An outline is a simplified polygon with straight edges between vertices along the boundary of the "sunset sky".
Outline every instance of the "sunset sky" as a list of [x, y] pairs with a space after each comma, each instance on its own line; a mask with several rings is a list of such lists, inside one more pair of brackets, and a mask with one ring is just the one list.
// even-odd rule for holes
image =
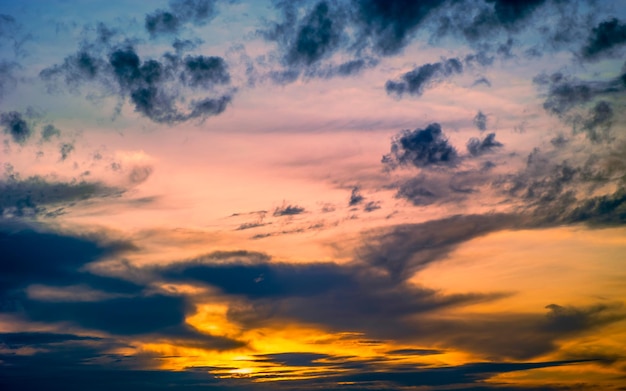
[[280, 0], [69, 1], [0, 0], [0, 390], [300, 390], [625, 390], [626, 381], [626, 1], [587, 0]]

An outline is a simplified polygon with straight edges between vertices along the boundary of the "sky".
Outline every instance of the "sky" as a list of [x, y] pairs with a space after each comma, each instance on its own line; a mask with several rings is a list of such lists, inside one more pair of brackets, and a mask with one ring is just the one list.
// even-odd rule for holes
[[0, 1], [0, 387], [4, 390], [381, 390], [624, 390], [626, 385], [626, 5], [623, 0], [318, 0]]

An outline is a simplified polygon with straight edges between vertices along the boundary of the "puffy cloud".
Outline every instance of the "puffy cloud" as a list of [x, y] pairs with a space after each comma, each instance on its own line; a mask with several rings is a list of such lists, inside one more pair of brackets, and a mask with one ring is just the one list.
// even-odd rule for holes
[[4, 126], [4, 133], [10, 135], [14, 142], [18, 144], [25, 144], [31, 136], [33, 132], [31, 127], [22, 116], [19, 112], [13, 111], [9, 112], [0, 114], [0, 125]]
[[441, 127], [438, 123], [431, 123], [425, 129], [405, 130], [392, 139], [391, 152], [383, 157], [382, 162], [392, 168], [399, 166], [403, 166], [412, 165], [419, 168], [433, 166], [453, 166], [456, 162], [458, 157], [456, 149], [448, 142], [443, 133]]
[[[86, 83], [100, 83], [104, 95], [116, 94], [122, 99], [128, 98], [138, 112], [155, 122], [171, 124], [187, 121], [193, 119], [201, 119], [221, 114], [232, 100], [233, 89], [229, 88], [231, 79], [227, 64], [221, 57], [197, 55], [197, 56], [167, 53], [159, 60], [153, 59], [141, 60], [134, 47], [128, 45], [112, 47], [106, 42], [92, 47], [87, 45], [77, 53], [66, 58], [62, 64], [47, 68], [41, 71], [40, 76], [50, 83], [63, 76], [67, 85], [71, 88], [76, 88]], [[109, 50], [108, 56], [103, 56], [101, 52]], [[192, 95], [184, 97], [181, 90]], [[207, 95], [197, 96], [198, 92]], [[220, 93], [219, 88], [227, 90]]]

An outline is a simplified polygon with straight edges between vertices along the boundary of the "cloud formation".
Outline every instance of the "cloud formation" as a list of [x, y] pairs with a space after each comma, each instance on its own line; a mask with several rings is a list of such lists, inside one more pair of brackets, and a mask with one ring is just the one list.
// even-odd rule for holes
[[145, 30], [153, 37], [163, 34], [174, 34], [178, 33], [182, 26], [187, 23], [192, 23], [197, 26], [202, 25], [209, 21], [216, 13], [214, 0], [171, 0], [169, 3], [169, 10], [163, 10], [159, 9], [145, 16]]
[[503, 144], [495, 140], [495, 133], [489, 133], [486, 137], [482, 139], [476, 138], [471, 138], [467, 143], [467, 149], [469, 153], [473, 156], [478, 156], [492, 151], [493, 149], [503, 147]]
[[448, 142], [443, 133], [441, 127], [438, 123], [431, 123], [425, 129], [405, 130], [392, 139], [391, 150], [389, 154], [383, 156], [382, 162], [391, 168], [402, 166], [412, 165], [419, 168], [433, 166], [453, 166], [456, 162], [458, 155], [456, 149]]
[[413, 70], [402, 75], [399, 79], [394, 81], [390, 80], [386, 82], [385, 87], [386, 92], [391, 95], [395, 95], [401, 97], [405, 94], [417, 96], [422, 95], [425, 89], [441, 82], [446, 78], [455, 74], [459, 74], [463, 72], [463, 65], [459, 59], [453, 58], [435, 63], [429, 63], [418, 67]]
[[[137, 112], [157, 123], [173, 124], [195, 119], [202, 119], [221, 114], [232, 101], [233, 90], [230, 85], [231, 79], [227, 64], [222, 57], [166, 53], [159, 59], [141, 59], [133, 46], [128, 44], [113, 45], [103, 37], [98, 44], [86, 45], [76, 53], [65, 58], [63, 64], [52, 66], [41, 71], [40, 75], [43, 80], [51, 83], [62, 77], [69, 88], [77, 88], [86, 83], [98, 83], [105, 95], [116, 95], [123, 100], [128, 99]], [[190, 95], [184, 97], [183, 92]]]
[[583, 58], [590, 60], [617, 55], [617, 50], [626, 43], [626, 24], [616, 18], [614, 18], [602, 22], [593, 28], [582, 51]]

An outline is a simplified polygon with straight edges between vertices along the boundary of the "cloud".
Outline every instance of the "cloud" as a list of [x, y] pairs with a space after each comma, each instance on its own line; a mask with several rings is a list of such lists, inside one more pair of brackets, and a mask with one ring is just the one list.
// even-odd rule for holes
[[611, 129], [615, 113], [614, 105], [623, 106], [619, 99], [619, 94], [626, 90], [622, 75], [608, 79], [592, 80], [580, 80], [565, 76], [561, 73], [555, 73], [551, 75], [541, 74], [535, 77], [533, 81], [541, 88], [547, 91], [543, 106], [546, 111], [557, 116], [566, 122], [572, 124], [575, 132], [583, 131], [591, 142], [601, 142], [611, 140]]
[[338, 25], [340, 20], [333, 18], [330, 14], [329, 4], [325, 2], [319, 2], [303, 20], [298, 27], [294, 42], [291, 42], [287, 49], [285, 59], [287, 63], [291, 65], [295, 64], [310, 65], [318, 61], [336, 49], [340, 41], [342, 26]]
[[53, 137], [55, 137], [59, 138], [61, 134], [60, 130], [53, 125], [52, 124], [49, 124], [45, 125], [41, 132], [41, 140], [42, 142], [46, 142], [50, 141]]
[[[290, 319], [320, 325], [338, 330], [363, 331], [378, 337], [398, 337], [409, 338], [411, 326], [407, 317], [411, 314], [423, 313], [446, 307], [495, 299], [502, 296], [497, 294], [444, 295], [432, 290], [393, 280], [360, 262], [343, 265], [328, 263], [294, 264], [262, 261], [250, 262], [246, 260], [216, 263], [199, 258], [170, 264], [155, 271], [167, 281], [206, 285], [217, 288], [226, 295], [247, 300], [231, 302], [228, 312], [229, 320], [240, 323], [246, 327], [255, 327], [260, 323]], [[388, 320], [384, 328], [379, 321], [382, 317]]]
[[305, 208], [295, 205], [283, 205], [283, 206], [275, 208], [274, 213], [273, 211], [273, 216], [277, 217], [284, 216], [290, 216], [300, 214], [305, 212]]
[[364, 205], [363, 210], [365, 212], [372, 212], [381, 208], [380, 203], [380, 202], [375, 201], [372, 201], [368, 202]]
[[392, 138], [391, 153], [383, 156], [382, 162], [392, 169], [399, 166], [403, 166], [412, 165], [419, 168], [434, 166], [453, 166], [456, 162], [458, 157], [456, 149], [451, 145], [445, 137], [438, 123], [431, 123], [425, 129], [405, 130]]
[[377, 54], [385, 56], [397, 54], [402, 50], [428, 17], [437, 9], [453, 2], [431, 0], [418, 2], [402, 0], [390, 0], [386, 1], [376, 0], [353, 0], [351, 6], [356, 9], [356, 24], [359, 30], [360, 40], [368, 40]]
[[360, 192], [360, 187], [356, 186], [352, 189], [348, 205], [349, 206], [355, 206], [363, 202], [364, 201], [364, 197], [362, 196]]
[[98, 182], [77, 181], [71, 182], [52, 181], [42, 176], [33, 176], [23, 179], [13, 176], [0, 181], [0, 212], [4, 217], [11, 216], [23, 216], [38, 215], [52, 217], [63, 212], [64, 207], [70, 206], [77, 202], [97, 198], [103, 198], [119, 196], [125, 190], [114, 187], [110, 187]]
[[[27, 320], [52, 324], [59, 322], [70, 323], [87, 330], [96, 330], [111, 334], [125, 336], [149, 336], [153, 339], [173, 341], [181, 345], [220, 350], [237, 348], [243, 346], [241, 342], [222, 337], [216, 337], [199, 331], [185, 324], [185, 315], [195, 309], [185, 297], [158, 293], [144, 293], [145, 285], [114, 275], [109, 276], [94, 274], [88, 270], [87, 265], [136, 249], [131, 243], [111, 240], [103, 236], [78, 236], [41, 231], [20, 225], [2, 225], [0, 229], [0, 248], [5, 258], [0, 268], [2, 290], [0, 294], [3, 303], [15, 301], [14, 307], [3, 307], [2, 311]], [[37, 295], [34, 289], [60, 292], [65, 289], [64, 294], [49, 297]], [[100, 293], [87, 300], [82, 297], [73, 297], [72, 293], [81, 295], [87, 291]]]
[[583, 58], [590, 60], [594, 60], [599, 58], [613, 56], [617, 54], [617, 49], [626, 43], [626, 24], [615, 18], [601, 22], [593, 28], [587, 40], [586, 44], [581, 51]]
[[425, 89], [441, 82], [446, 78], [455, 74], [459, 74], [463, 72], [463, 66], [460, 60], [456, 58], [452, 58], [436, 63], [429, 63], [418, 67], [413, 70], [402, 75], [399, 79], [394, 81], [390, 80], [386, 82], [385, 87], [387, 93], [401, 97], [405, 94], [418, 96], [422, 95]]
[[471, 138], [467, 143], [467, 149], [469, 153], [473, 156], [478, 156], [490, 152], [495, 148], [499, 148], [503, 147], [503, 144], [495, 140], [495, 133], [489, 133], [485, 138], [481, 140], [477, 138]]
[[31, 127], [22, 116], [19, 112], [13, 111], [9, 112], [0, 114], [0, 125], [4, 126], [4, 133], [10, 135], [14, 142], [22, 145], [26, 143], [31, 136], [33, 132]]
[[74, 151], [75, 148], [73, 143], [63, 143], [59, 145], [59, 151], [61, 155], [61, 160], [66, 160], [71, 152]]
[[16, 295], [20, 297], [20, 292], [31, 284], [55, 285], [59, 286], [83, 283], [95, 288], [110, 291], [125, 293], [138, 292], [138, 287], [134, 284], [120, 280], [115, 280], [80, 272], [81, 268], [88, 263], [133, 249], [133, 245], [127, 242], [105, 240], [104, 237], [72, 236], [37, 230], [22, 224], [14, 224], [2, 223], [0, 227], [0, 245], [3, 255], [0, 277], [2, 281], [0, 295]]
[[145, 29], [153, 37], [162, 34], [176, 34], [184, 24], [189, 23], [199, 26], [204, 24], [214, 17], [216, 13], [214, 0], [171, 0], [169, 3], [169, 10], [158, 10], [146, 15], [145, 22]]
[[195, 119], [202, 119], [221, 114], [232, 100], [233, 90], [230, 86], [231, 79], [227, 64], [221, 57], [197, 55], [182, 56], [182, 52], [164, 54], [160, 59], [141, 59], [133, 46], [128, 44], [114, 45], [107, 41], [85, 45], [75, 54], [68, 56], [62, 64], [46, 68], [40, 72], [40, 77], [51, 84], [62, 76], [69, 89], [75, 89], [87, 83], [95, 83], [101, 86], [99, 93], [106, 95], [116, 95], [123, 99], [129, 99], [137, 112], [158, 123], [173, 124]]
[[614, 112], [611, 103], [604, 101], [599, 101], [596, 105], [589, 110], [589, 113], [587, 118], [583, 120], [582, 129], [587, 135], [590, 141], [595, 142], [610, 140], [609, 131], [613, 122]]
[[482, 111], [478, 111], [476, 115], [473, 119], [473, 122], [476, 127], [482, 132], [486, 130], [487, 128], [487, 117]]
[[[192, 391], [204, 389], [224, 389], [217, 379], [205, 371], [190, 370], [179, 372], [157, 369], [155, 362], [162, 357], [143, 353], [132, 356], [113, 352], [134, 347], [110, 339], [86, 337], [68, 334], [36, 333], [0, 334], [0, 339], [17, 340], [24, 347], [38, 349], [35, 353], [28, 355], [0, 352], [0, 359], [12, 365], [0, 367], [0, 386], [4, 389], [18, 389], [28, 391], [34, 391], [44, 388], [54, 391], [78, 391], [87, 388], [100, 391], [115, 389], [122, 391], [139, 390], [168, 390], [173, 383], [180, 389]], [[71, 372], [71, 380], [66, 376]]]
[[494, 3], [494, 11], [497, 18], [500, 23], [505, 26], [511, 27], [530, 16], [533, 12], [546, 2], [546, 0], [513, 1], [507, 0], [487, 0], [488, 3]]

